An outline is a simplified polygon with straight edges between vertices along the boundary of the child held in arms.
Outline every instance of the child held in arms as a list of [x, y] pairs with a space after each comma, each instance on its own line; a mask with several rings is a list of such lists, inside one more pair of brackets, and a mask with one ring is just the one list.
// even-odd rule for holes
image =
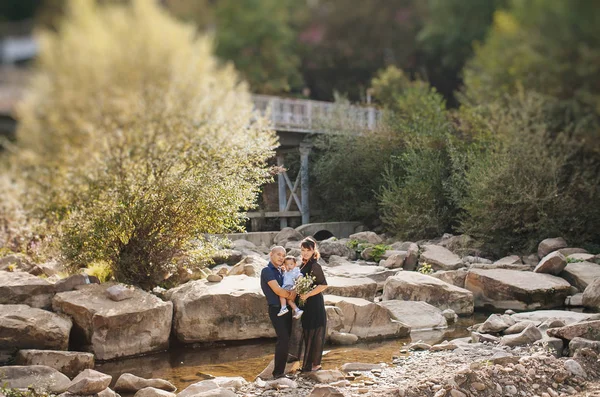
[[[286, 256], [284, 264], [286, 269], [283, 275], [283, 283], [282, 288], [290, 291], [295, 289], [295, 283], [296, 279], [302, 276], [301, 272], [299, 267], [297, 267], [296, 258], [290, 255]], [[287, 300], [280, 296], [281, 310], [279, 311], [278, 316], [282, 316], [288, 312], [287, 303], [294, 311], [293, 318], [298, 319], [303, 315], [303, 311], [297, 307], [295, 303], [291, 300]]]

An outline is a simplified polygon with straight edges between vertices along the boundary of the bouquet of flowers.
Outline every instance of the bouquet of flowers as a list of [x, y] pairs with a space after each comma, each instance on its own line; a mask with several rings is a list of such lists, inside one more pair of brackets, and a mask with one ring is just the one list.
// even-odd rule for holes
[[[299, 296], [307, 293], [311, 291], [311, 290], [315, 288], [314, 281], [315, 283], [315, 277], [310, 274], [306, 274], [305, 276], [298, 277], [295, 281], [295, 290]], [[299, 306], [304, 306], [305, 302], [301, 298], [299, 301]]]

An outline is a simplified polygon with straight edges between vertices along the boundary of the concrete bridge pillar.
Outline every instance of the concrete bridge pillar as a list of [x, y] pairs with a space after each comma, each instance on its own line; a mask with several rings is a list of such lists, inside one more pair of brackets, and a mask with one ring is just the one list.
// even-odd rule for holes
[[301, 183], [301, 202], [302, 206], [301, 210], [302, 214], [302, 224], [306, 224], [310, 222], [309, 192], [309, 170], [308, 166], [309, 156], [312, 148], [312, 144], [308, 143], [301, 143], [299, 149], [301, 157], [301, 165], [300, 169]]

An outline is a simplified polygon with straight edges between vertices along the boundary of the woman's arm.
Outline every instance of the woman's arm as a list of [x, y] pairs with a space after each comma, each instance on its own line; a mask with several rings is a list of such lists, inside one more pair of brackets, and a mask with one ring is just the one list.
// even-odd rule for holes
[[307, 293], [308, 294], [301, 295], [301, 299], [305, 301], [310, 297], [314, 296], [324, 291], [327, 287], [327, 285], [317, 285], [314, 289]]
[[279, 286], [278, 282], [275, 280], [271, 280], [267, 282], [267, 283], [274, 293], [281, 297], [283, 297], [287, 299], [294, 299], [296, 295], [296, 293], [295, 292], [286, 290]]

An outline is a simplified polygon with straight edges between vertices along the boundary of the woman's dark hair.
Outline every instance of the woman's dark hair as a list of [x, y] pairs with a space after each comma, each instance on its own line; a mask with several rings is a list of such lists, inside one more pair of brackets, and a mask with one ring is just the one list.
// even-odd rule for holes
[[314, 250], [315, 252], [313, 256], [316, 260], [320, 258], [320, 253], [319, 253], [316, 241], [311, 237], [307, 237], [302, 240], [300, 244], [301, 248], [304, 248]]

